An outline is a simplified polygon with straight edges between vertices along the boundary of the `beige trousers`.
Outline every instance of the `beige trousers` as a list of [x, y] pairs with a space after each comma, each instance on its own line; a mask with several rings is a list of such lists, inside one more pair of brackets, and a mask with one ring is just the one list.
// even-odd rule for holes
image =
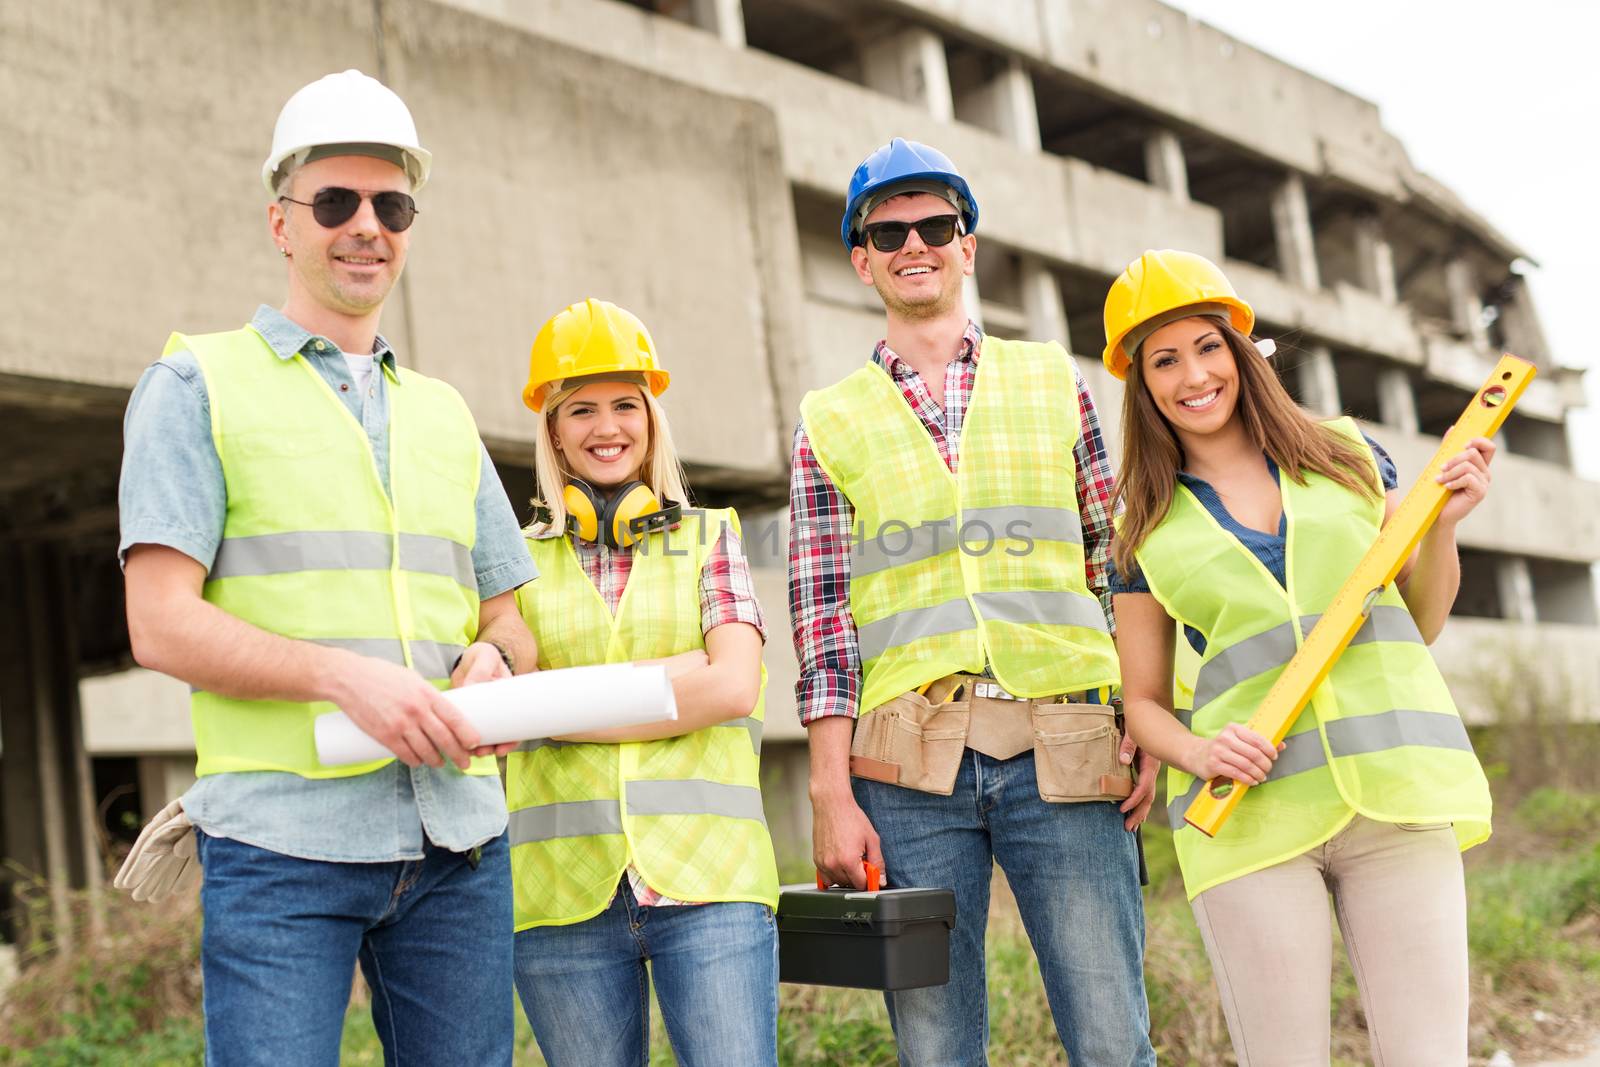
[[1329, 1064], [1332, 945], [1329, 909], [1330, 896], [1365, 1008], [1374, 1064], [1380, 1067], [1461, 1067], [1467, 1062], [1468, 970], [1465, 897], [1462, 864], [1455, 837], [1448, 825], [1419, 826], [1387, 824], [1358, 817], [1328, 841], [1288, 861], [1211, 888], [1194, 899], [1192, 906], [1208, 953], [1240, 1067], [1294, 1067]]

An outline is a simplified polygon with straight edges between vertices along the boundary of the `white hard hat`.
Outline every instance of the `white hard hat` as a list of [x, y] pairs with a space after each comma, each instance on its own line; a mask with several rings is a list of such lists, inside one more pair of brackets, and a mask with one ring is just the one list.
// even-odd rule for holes
[[420, 146], [413, 119], [404, 102], [387, 86], [353, 68], [321, 78], [299, 89], [283, 106], [275, 126], [272, 149], [262, 168], [262, 180], [269, 193], [276, 193], [275, 180], [281, 167], [289, 160], [305, 163], [314, 149], [329, 146], [351, 146], [353, 154], [389, 156], [406, 170], [415, 192], [427, 182], [432, 155]]

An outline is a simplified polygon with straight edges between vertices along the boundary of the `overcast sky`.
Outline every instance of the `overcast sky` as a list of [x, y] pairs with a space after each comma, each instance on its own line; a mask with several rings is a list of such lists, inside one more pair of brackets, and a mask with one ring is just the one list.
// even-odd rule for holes
[[[1385, 127], [1401, 139], [1415, 166], [1442, 181], [1540, 264], [1530, 277], [1546, 336], [1561, 365], [1600, 367], [1594, 316], [1600, 243], [1600, 4], [1592, 0], [1522, 0], [1514, 5], [1477, 0], [1349, 0], [1314, 4], [1300, 0], [1166, 0], [1204, 22], [1378, 104]], [[1600, 478], [1600, 368], [1587, 379], [1591, 407], [1573, 418], [1574, 460], [1589, 477]]]

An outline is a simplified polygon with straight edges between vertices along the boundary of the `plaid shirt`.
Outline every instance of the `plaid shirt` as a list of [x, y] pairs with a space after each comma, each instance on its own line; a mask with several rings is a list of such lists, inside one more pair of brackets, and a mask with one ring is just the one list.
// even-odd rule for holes
[[[702, 632], [707, 633], [718, 626], [730, 623], [746, 623], [756, 628], [765, 641], [766, 628], [749, 569], [738, 535], [731, 528], [725, 530], [707, 558], [700, 575], [699, 592]], [[613, 550], [602, 544], [591, 544], [574, 540], [578, 561], [610, 610], [615, 613], [624, 593], [631, 572], [632, 548]], [[627, 869], [627, 877], [637, 903], [642, 906], [671, 906], [700, 903], [667, 898], [651, 888], [631, 863]]]
[[[819, 465], [803, 425], [797, 427], [793, 447], [790, 495], [789, 594], [794, 642], [801, 671], [795, 695], [802, 725], [830, 715], [858, 716], [862, 674], [858, 637], [850, 609], [850, 539], [854, 522], [854, 507]], [[1107, 563], [1112, 534], [1113, 475], [1104, 450], [1097, 413], [1082, 376], [1075, 371], [1082, 430], [1074, 451], [1079, 514], [1082, 525], [1087, 587], [1099, 598], [1110, 625], [1112, 616], [1107, 581]], [[982, 341], [981, 329], [969, 322], [957, 358], [946, 365], [943, 404], [933, 398], [919, 374], [881, 341], [871, 358], [888, 372], [934, 441], [945, 464], [955, 471], [965, 416], [970, 403]]]
[[[752, 624], [766, 639], [766, 627], [739, 535], [728, 527], [710, 552], [700, 575], [699, 592], [702, 632], [706, 633], [720, 625], [738, 622]], [[611, 611], [615, 613], [623, 595], [631, 572], [632, 548], [613, 550], [602, 544], [592, 544], [574, 540], [574, 546], [580, 564]]]

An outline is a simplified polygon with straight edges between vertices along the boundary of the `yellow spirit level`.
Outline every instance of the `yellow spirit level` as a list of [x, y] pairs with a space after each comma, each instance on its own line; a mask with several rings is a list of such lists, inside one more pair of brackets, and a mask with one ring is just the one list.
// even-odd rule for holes
[[[1246, 725], [1276, 745], [1281, 742], [1329, 671], [1366, 619], [1382, 590], [1393, 580], [1439, 514], [1450, 492], [1435, 480], [1447, 461], [1463, 451], [1471, 439], [1496, 433], [1537, 372], [1533, 365], [1508, 354], [1503, 356], [1455, 424], [1448, 430], [1432, 459], [1380, 531], [1377, 538], [1340, 589]], [[1184, 814], [1186, 822], [1208, 836], [1215, 836], [1250, 786], [1220, 775], [1196, 796]]]

